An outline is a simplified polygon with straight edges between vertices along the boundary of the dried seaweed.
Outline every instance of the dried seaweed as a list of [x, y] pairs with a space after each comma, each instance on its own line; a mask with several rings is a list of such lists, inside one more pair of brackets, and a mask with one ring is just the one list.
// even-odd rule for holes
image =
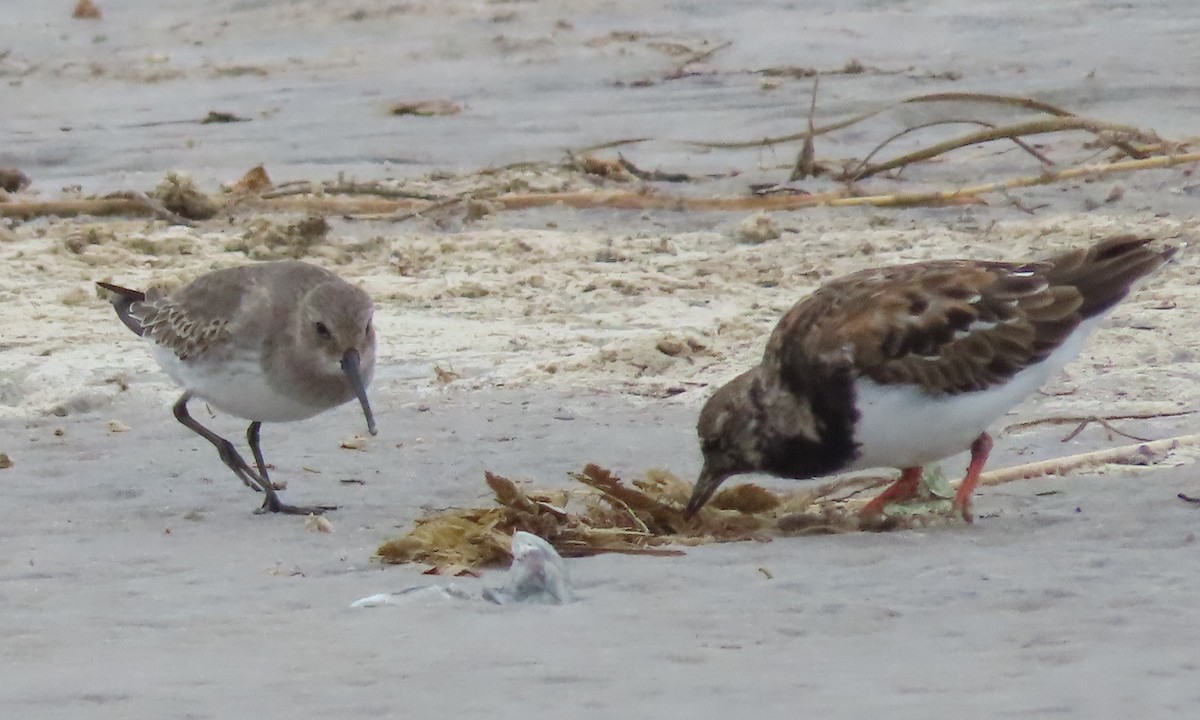
[[[690, 546], [717, 542], [766, 541], [775, 536], [895, 531], [934, 524], [961, 522], [950, 506], [954, 486], [935, 468], [925, 474], [921, 496], [902, 506], [889, 507], [885, 516], [860, 517], [857, 510], [865, 500], [853, 497], [860, 492], [889, 482], [891, 478], [853, 477], [834, 480], [812, 489], [781, 493], [750, 483], [731, 485], [720, 492], [690, 520], [682, 512], [694, 486], [664, 470], [651, 470], [627, 484], [607, 469], [591, 463], [570, 476], [584, 486], [576, 489], [529, 489], [501, 475], [485, 472], [485, 480], [496, 497], [497, 507], [453, 510], [420, 519], [406, 536], [381, 544], [376, 555], [386, 563], [420, 562], [432, 565], [436, 573], [452, 575], [489, 565], [504, 565], [511, 561], [510, 544], [512, 533], [520, 529], [543, 537], [563, 556], [576, 557], [607, 553], [678, 555], [683, 552], [662, 545]], [[1156, 464], [1174, 450], [1200, 444], [1200, 433], [987, 472], [979, 480], [983, 486], [1111, 464]]]
[[[215, 216], [219, 210], [219, 204], [202, 192], [189, 177], [175, 172], [169, 172], [153, 191], [149, 194], [149, 198], [157, 202], [170, 213], [188, 220], [204, 220]], [[134, 198], [144, 203], [146, 198]], [[155, 215], [160, 214], [157, 210], [151, 208]]]
[[[627, 513], [628, 508], [618, 501], [615, 507], [599, 502], [597, 493], [587, 493], [580, 498], [580, 509], [572, 511], [565, 509], [575, 494], [562, 490], [537, 491], [523, 489], [506, 477], [487, 471], [485, 480], [495, 495], [497, 507], [454, 510], [419, 519], [413, 529], [404, 537], [386, 542], [378, 548], [377, 555], [386, 563], [422, 562], [440, 568], [472, 568], [506, 564], [511, 560], [510, 541], [512, 533], [521, 530], [535, 534], [550, 542], [562, 556], [577, 557], [609, 552], [632, 554], [680, 554], [680, 551], [654, 548], [672, 541], [669, 536], [654, 534]], [[595, 467], [595, 477], [604, 478], [607, 472]], [[594, 465], [583, 471], [589, 474]]]
[[[771, 535], [889, 529], [913, 526], [914, 518], [892, 519], [863, 525], [856, 514], [839, 507], [844, 500], [810, 492], [796, 495], [780, 494], [751, 483], [736, 485], [722, 491], [692, 519], [683, 518], [683, 509], [693, 485], [664, 470], [651, 470], [627, 484], [608, 470], [590, 463], [580, 472], [569, 475], [585, 488], [545, 490], [527, 489], [506, 477], [487, 471], [485, 479], [496, 498], [497, 507], [454, 510], [419, 519], [407, 536], [384, 543], [376, 552], [385, 563], [419, 562], [433, 565], [441, 575], [510, 561], [509, 542], [513, 532], [521, 530], [541, 536], [567, 558], [607, 553], [678, 555], [680, 550], [660, 547], [667, 544], [687, 546], [719, 542], [770, 540]], [[824, 487], [840, 494], [842, 485], [830, 484]]]
[[78, 19], [98, 20], [102, 18], [102, 10], [91, 0], [78, 0], [72, 11], [72, 18]]
[[389, 114], [398, 116], [411, 115], [424, 117], [445, 116], [456, 115], [462, 112], [462, 108], [458, 103], [446, 98], [410, 101], [398, 101], [390, 105], [388, 109]]

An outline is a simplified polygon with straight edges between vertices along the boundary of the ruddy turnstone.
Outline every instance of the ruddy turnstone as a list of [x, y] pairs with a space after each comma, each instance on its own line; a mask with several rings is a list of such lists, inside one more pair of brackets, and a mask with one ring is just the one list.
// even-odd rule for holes
[[[374, 373], [376, 340], [372, 321], [373, 305], [366, 293], [325, 269], [299, 261], [278, 261], [215, 271], [168, 295], [153, 289], [143, 292], [101, 282], [96, 284], [114, 294], [113, 306], [126, 326], [152, 342], [155, 360], [184, 391], [172, 409], [178, 421], [216, 446], [222, 461], [250, 488], [262, 491], [266, 497], [259, 511], [295, 514], [321, 513], [332, 506], [302, 507], [282, 504], [268, 475], [259, 440], [261, 423], [303, 420], [357, 397], [372, 435], [377, 432], [366, 391]], [[188, 414], [187, 402], [196, 396], [219, 410], [251, 421], [246, 436], [258, 471], [252, 470], [230, 442], [203, 426]]]
[[971, 448], [971, 462], [953, 501], [956, 509], [970, 522], [970, 500], [993, 443], [985, 429], [1074, 358], [1103, 315], [1127, 295], [1133, 284], [1165, 263], [1176, 250], [1155, 251], [1147, 239], [1125, 234], [1041, 261], [1018, 263], [960, 260], [929, 261], [858, 272], [830, 282], [793, 306], [781, 319], [770, 338], [762, 362], [719, 389], [702, 409], [697, 427], [705, 461], [684, 515], [693, 516], [729, 476], [757, 471], [786, 478], [807, 479], [844, 471], [888, 467], [901, 469], [900, 477], [860, 511], [865, 515], [879, 514], [888, 503], [911, 498], [918, 490], [923, 465]]

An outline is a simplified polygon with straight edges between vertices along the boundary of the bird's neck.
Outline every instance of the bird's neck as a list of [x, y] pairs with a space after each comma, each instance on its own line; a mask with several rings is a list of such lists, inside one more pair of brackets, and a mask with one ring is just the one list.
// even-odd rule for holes
[[750, 395], [757, 417], [764, 419], [765, 424], [760, 436], [760, 455], [766, 471], [785, 477], [804, 479], [833, 473], [842, 469], [851, 462], [857, 453], [854, 437], [854, 424], [858, 416], [854, 406], [855, 394], [850, 374], [831, 373], [828, 377], [814, 377], [800, 386], [786, 385], [778, 379], [778, 374], [760, 371]]

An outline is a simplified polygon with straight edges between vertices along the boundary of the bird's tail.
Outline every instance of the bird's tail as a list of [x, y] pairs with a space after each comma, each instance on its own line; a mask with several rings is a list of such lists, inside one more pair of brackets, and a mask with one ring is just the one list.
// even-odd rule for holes
[[140, 336], [145, 336], [145, 329], [140, 320], [132, 314], [132, 308], [134, 304], [145, 300], [145, 293], [104, 282], [96, 281], [97, 286], [113, 294], [112, 303], [121, 321], [134, 332]]
[[1138, 281], [1164, 265], [1178, 251], [1174, 246], [1158, 251], [1147, 246], [1153, 239], [1127, 235], [1105, 238], [1090, 249], [1073, 251], [1047, 260], [1050, 267], [1044, 274], [1052, 285], [1067, 285], [1077, 288], [1083, 299], [1078, 311], [1084, 319], [1103, 314], [1123, 299]]

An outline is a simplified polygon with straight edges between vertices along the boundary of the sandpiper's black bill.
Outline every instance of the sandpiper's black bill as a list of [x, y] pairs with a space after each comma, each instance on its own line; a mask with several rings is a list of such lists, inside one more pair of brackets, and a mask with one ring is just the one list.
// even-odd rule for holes
[[683, 513], [684, 519], [691, 519], [712, 497], [725, 478], [714, 474], [705, 466], [701, 472], [694, 487], [693, 493], [690, 498]]
[[341, 368], [348, 378], [357, 396], [365, 416], [370, 434], [377, 435], [377, 429], [360, 371], [360, 357], [357, 350], [351, 349], [345, 353], [341, 362]]

